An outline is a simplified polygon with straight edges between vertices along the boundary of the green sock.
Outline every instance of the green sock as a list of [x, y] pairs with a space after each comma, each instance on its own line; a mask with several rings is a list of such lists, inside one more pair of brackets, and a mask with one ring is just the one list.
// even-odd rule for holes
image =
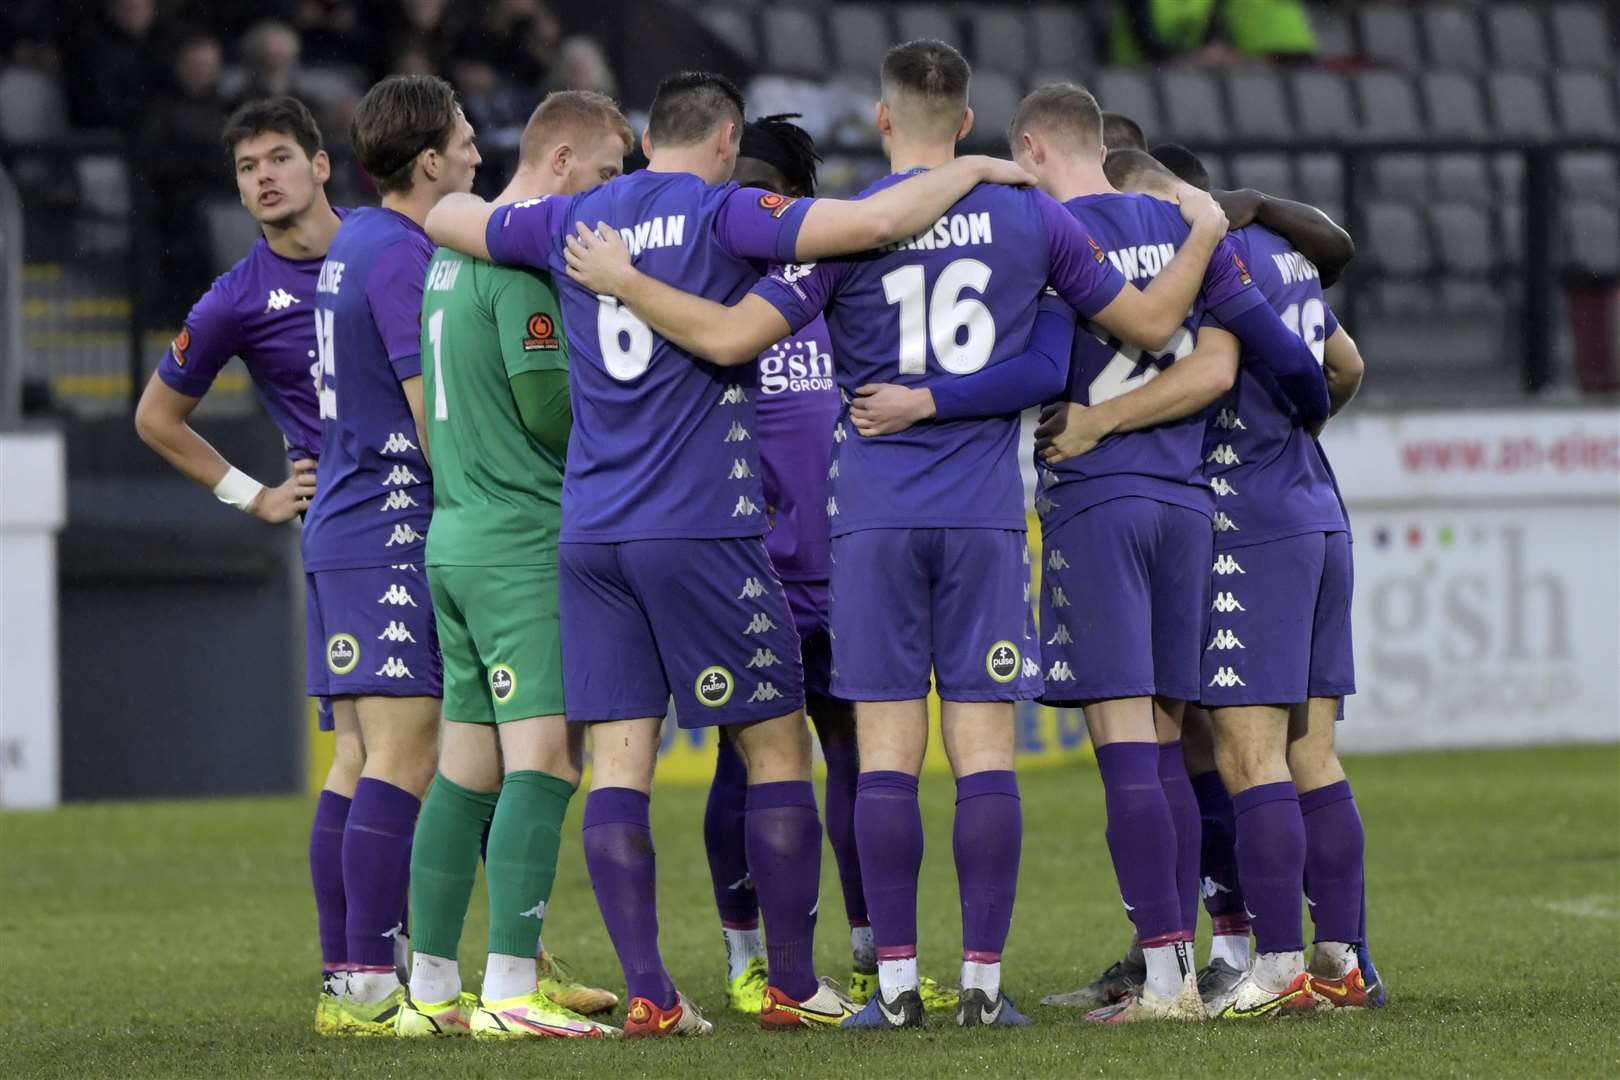
[[455, 960], [476, 875], [483, 832], [496, 811], [499, 792], [473, 792], [454, 783], [438, 773], [421, 808], [412, 845], [409, 898], [413, 951]]
[[564, 780], [536, 770], [510, 772], [505, 778], [487, 844], [486, 869], [490, 907], [490, 953], [522, 957], [536, 955], [545, 908], [553, 887], [560, 844], [560, 830], [574, 787]]

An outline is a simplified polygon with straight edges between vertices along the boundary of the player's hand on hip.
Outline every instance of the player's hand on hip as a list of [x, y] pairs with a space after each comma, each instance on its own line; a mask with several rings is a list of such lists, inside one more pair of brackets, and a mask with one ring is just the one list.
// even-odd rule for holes
[[925, 388], [914, 388], [893, 384], [865, 384], [857, 388], [855, 398], [851, 401], [850, 415], [858, 433], [868, 437], [898, 433], [935, 415], [935, 407], [931, 391]]
[[569, 276], [581, 285], [599, 294], [618, 295], [626, 275], [633, 271], [630, 253], [620, 234], [604, 222], [599, 222], [595, 230], [588, 228], [581, 222], [576, 224], [576, 233], [567, 237], [565, 255]]
[[1259, 191], [1252, 189], [1239, 189], [1230, 191], [1219, 191], [1211, 193], [1225, 214], [1230, 228], [1239, 229], [1251, 224], [1256, 220], [1265, 196]]
[[1036, 452], [1046, 465], [1053, 465], [1080, 455], [1094, 448], [1107, 432], [1088, 415], [1094, 411], [1075, 402], [1059, 402], [1049, 404], [1043, 408], [1035, 435]]
[[981, 174], [981, 182], [1004, 184], [1019, 186], [1034, 186], [1037, 178], [1010, 160], [984, 155], [968, 155], [963, 159], [979, 170]]
[[316, 461], [312, 459], [301, 459], [294, 462], [292, 474], [281, 484], [275, 487], [264, 487], [248, 508], [256, 518], [272, 524], [281, 524], [306, 511], [316, 491]]
[[1196, 227], [1202, 224], [1217, 229], [1217, 235], [1224, 235], [1228, 229], [1228, 219], [1226, 213], [1221, 207], [1209, 194], [1184, 185], [1180, 190], [1177, 200], [1184, 220], [1191, 226]]

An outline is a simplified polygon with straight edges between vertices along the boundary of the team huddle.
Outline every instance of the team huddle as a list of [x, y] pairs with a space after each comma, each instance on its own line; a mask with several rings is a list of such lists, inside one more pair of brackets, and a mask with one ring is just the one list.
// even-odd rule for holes
[[[947, 1010], [962, 1027], [1030, 1024], [1001, 988], [1001, 959], [1015, 904], [1022, 831], [1012, 723], [1017, 700], [1083, 707], [1104, 786], [1109, 850], [1135, 939], [1125, 957], [1088, 986], [1042, 999], [1102, 1022], [1265, 1017], [1382, 1004], [1383, 990], [1366, 949], [1361, 820], [1332, 739], [1344, 696], [1352, 693], [1350, 528], [1317, 433], [1360, 387], [1362, 360], [1321, 294], [1354, 252], [1345, 234], [1313, 209], [1243, 191], [1212, 198], [1197, 158], [1175, 146], [1148, 152], [1139, 130], [1069, 83], [1032, 91], [1007, 132], [1013, 160], [955, 155], [971, 125], [968, 63], [946, 43], [916, 40], [887, 53], [876, 117], [892, 171], [852, 201], [817, 198], [814, 142], [786, 116], [746, 121], [743, 97], [721, 76], [684, 72], [661, 84], [641, 140], [648, 167], [623, 174], [633, 134], [611, 99], [575, 90], [548, 95], [523, 130], [515, 174], [493, 202], [469, 195], [480, 153], [450, 86], [433, 77], [397, 76], [373, 86], [355, 112], [351, 140], [382, 204], [344, 212], [325, 201], [329, 164], [313, 119], [294, 98], [248, 103], [224, 132], [242, 198], [265, 235], [197, 304], [144, 394], [136, 420], [145, 441], [225, 502], [274, 523], [302, 518], [309, 686], [337, 743], [309, 839], [324, 974], [315, 1023], [323, 1034], [514, 1038], [703, 1035], [714, 1027], [671, 979], [659, 952], [650, 795], [663, 722], [720, 730], [703, 830], [726, 949], [726, 1003], [770, 1028], [906, 1028]], [[927, 747], [931, 687], [957, 792], [952, 843], [961, 895], [962, 962], [954, 988], [918, 972], [917, 899], [923, 840], [917, 781]], [[540, 935], [588, 733], [592, 759], [582, 827], [586, 867], [626, 984], [623, 1026], [605, 1023], [619, 995], [577, 981]], [[269, 488], [233, 468], [185, 422], [230, 356], [240, 355], [287, 443], [292, 475]], [[823, 837], [807, 717], [826, 761], [825, 817], [850, 926], [850, 982], [819, 977], [812, 963]], [[457, 951], [480, 860], [490, 893], [488, 960], [478, 993], [462, 990]], [[1018, 445], [1020, 413], [1036, 405], [1042, 564], [1034, 597]], [[1209, 963], [1192, 956], [1200, 898], [1214, 923]], [[1306, 964], [1301, 897], [1316, 929]]]

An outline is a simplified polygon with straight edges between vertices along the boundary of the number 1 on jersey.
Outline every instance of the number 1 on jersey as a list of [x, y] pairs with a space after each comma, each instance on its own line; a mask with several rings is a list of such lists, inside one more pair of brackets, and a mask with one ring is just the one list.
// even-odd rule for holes
[[448, 421], [448, 406], [445, 385], [442, 372], [442, 345], [444, 310], [440, 309], [433, 312], [428, 321], [429, 340], [433, 352], [434, 396], [434, 419], [441, 421]]

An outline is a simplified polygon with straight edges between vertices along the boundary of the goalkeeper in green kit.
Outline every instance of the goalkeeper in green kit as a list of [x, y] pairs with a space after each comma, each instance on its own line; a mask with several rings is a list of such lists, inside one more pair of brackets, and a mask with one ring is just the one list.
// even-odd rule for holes
[[[541, 271], [499, 267], [439, 248], [427, 272], [421, 323], [427, 448], [435, 490], [425, 558], [444, 669], [442, 740], [437, 775], [421, 809], [413, 844], [409, 908], [415, 953], [408, 998], [395, 1023], [400, 1036], [467, 1034], [504, 1038], [594, 1037], [618, 1033], [573, 1011], [603, 1012], [618, 1003], [613, 994], [573, 985], [540, 952], [540, 931], [558, 860], [560, 827], [581, 773], [580, 732], [565, 725], [557, 591], [557, 548], [565, 453], [572, 421], [568, 391], [568, 350], [553, 282]], [[496, 203], [578, 193], [619, 174], [632, 141], [628, 125], [610, 98], [567, 90], [547, 96], [522, 132], [518, 170]], [[462, 995], [457, 953], [485, 833], [490, 914], [489, 955], [480, 996]]]

